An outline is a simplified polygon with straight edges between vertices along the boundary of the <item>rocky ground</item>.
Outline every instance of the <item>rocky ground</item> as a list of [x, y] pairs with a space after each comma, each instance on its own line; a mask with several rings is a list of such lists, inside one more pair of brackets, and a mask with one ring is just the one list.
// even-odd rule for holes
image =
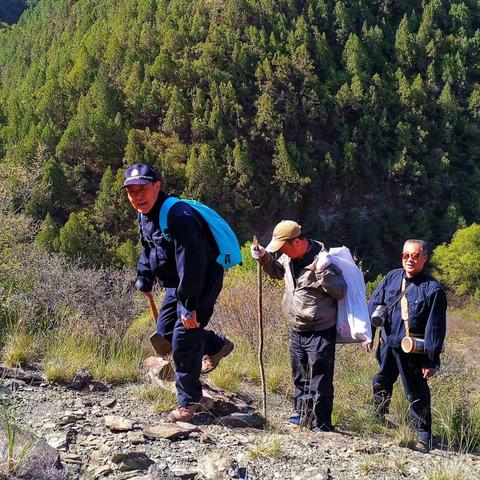
[[[72, 387], [49, 383], [34, 375], [17, 375], [17, 380], [4, 368], [0, 380], [0, 395], [15, 407], [18, 428], [44, 439], [54, 450], [38, 440], [31, 449], [44, 444], [50, 454], [60, 453], [60, 463], [52, 477], [38, 473], [22, 478], [117, 479], [153, 480], [158, 479], [294, 479], [298, 480], [343, 479], [394, 479], [413, 478], [433, 480], [441, 479], [480, 479], [480, 457], [472, 454], [462, 455], [437, 448], [426, 454], [400, 447], [381, 436], [361, 437], [348, 431], [319, 435], [287, 425], [283, 419], [291, 413], [282, 398], [270, 396], [271, 426], [260, 430], [257, 417], [250, 415], [258, 404], [248, 397], [225, 396], [220, 392], [210, 391], [220, 409], [221, 419], [206, 412], [198, 415], [191, 424], [165, 425], [165, 415], [154, 412], [150, 403], [135, 399], [133, 385], [107, 387], [89, 382]], [[6, 442], [0, 428], [0, 480], [2, 455], [5, 462]], [[435, 472], [450, 476], [432, 476]], [[16, 478], [13, 474], [4, 478]]]

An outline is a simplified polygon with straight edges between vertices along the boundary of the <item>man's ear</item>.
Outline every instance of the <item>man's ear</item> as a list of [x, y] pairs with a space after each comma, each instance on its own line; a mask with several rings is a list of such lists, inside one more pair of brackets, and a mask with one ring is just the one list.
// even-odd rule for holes
[[157, 191], [158, 192], [162, 191], [161, 190], [161, 181], [156, 181], [154, 184], [155, 188]]

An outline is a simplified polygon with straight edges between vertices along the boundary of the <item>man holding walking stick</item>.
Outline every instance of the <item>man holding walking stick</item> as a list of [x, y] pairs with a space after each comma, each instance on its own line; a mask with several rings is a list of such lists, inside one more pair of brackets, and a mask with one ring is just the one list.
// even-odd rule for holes
[[213, 312], [216, 300], [222, 288], [224, 270], [217, 260], [219, 249], [206, 221], [195, 209], [185, 202], [179, 201], [171, 206], [167, 213], [168, 237], [160, 226], [160, 214], [162, 206], [169, 197], [161, 190], [161, 183], [154, 168], [144, 164], [135, 164], [126, 170], [124, 184], [130, 203], [139, 214], [142, 250], [137, 269], [137, 288], [148, 296], [151, 292], [154, 280], [158, 279], [166, 289], [164, 298], [157, 320], [157, 333], [172, 344], [178, 405], [168, 416], [169, 421], [189, 421], [202, 406], [202, 388], [199, 374], [211, 372], [217, 365], [219, 361], [233, 350], [233, 343], [213, 331], [205, 329]]
[[[322, 243], [302, 237], [300, 224], [290, 220], [285, 220], [276, 225], [271, 241], [265, 249], [259, 245], [251, 245], [251, 253], [270, 277], [277, 279], [284, 278], [285, 286], [282, 307], [291, 327], [290, 336], [290, 351], [292, 374], [295, 389], [294, 396], [294, 407], [297, 414], [289, 418], [290, 422], [297, 425], [310, 426], [313, 431], [319, 434], [333, 430], [331, 419], [333, 403], [333, 383], [336, 331], [337, 300], [342, 299], [346, 292], [346, 286], [341, 270], [330, 262], [328, 253]], [[283, 254], [277, 260], [270, 254], [276, 252]]]

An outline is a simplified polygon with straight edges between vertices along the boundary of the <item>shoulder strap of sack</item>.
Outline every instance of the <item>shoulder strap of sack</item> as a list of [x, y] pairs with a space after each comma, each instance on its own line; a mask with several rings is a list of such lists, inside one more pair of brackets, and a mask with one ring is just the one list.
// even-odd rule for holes
[[168, 232], [168, 214], [172, 206], [177, 203], [183, 200], [175, 197], [167, 197], [163, 203], [160, 209], [159, 218], [159, 225], [161, 230], [164, 237], [168, 242], [172, 241], [171, 237]]

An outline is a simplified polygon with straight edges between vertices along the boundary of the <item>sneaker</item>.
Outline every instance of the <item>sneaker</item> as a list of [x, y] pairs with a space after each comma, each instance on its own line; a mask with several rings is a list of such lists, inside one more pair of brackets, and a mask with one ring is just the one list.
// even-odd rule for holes
[[325, 426], [319, 427], [313, 427], [312, 430], [316, 435], [320, 436], [324, 434], [325, 433], [330, 433], [335, 431], [334, 427], [328, 427], [324, 425]]
[[180, 405], [175, 409], [169, 413], [167, 417], [167, 421], [174, 423], [175, 422], [187, 422], [191, 421], [195, 414], [202, 406], [198, 403], [194, 404], [191, 404], [187, 406], [182, 406]]
[[234, 348], [234, 344], [230, 340], [226, 339], [224, 343], [220, 350], [215, 354], [209, 356], [207, 355], [203, 357], [202, 364], [202, 368], [201, 373], [204, 374], [210, 373], [212, 371], [217, 367], [221, 359], [227, 356], [231, 353]]
[[290, 417], [286, 420], [290, 423], [294, 425], [302, 425], [303, 423], [302, 417], [299, 415], [295, 415]]

